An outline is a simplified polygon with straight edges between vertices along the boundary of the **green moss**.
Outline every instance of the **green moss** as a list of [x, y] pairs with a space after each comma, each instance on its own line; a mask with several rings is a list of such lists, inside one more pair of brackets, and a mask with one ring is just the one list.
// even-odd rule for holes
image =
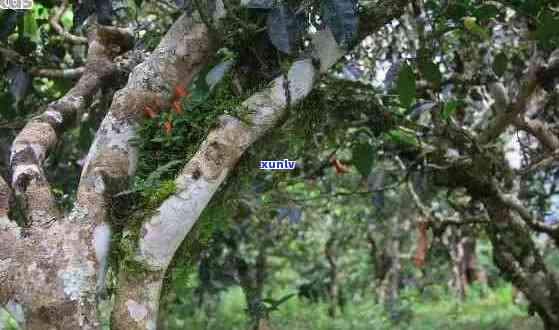
[[169, 179], [164, 181], [160, 183], [158, 187], [152, 191], [146, 194], [146, 205], [148, 209], [153, 209], [157, 208], [160, 204], [170, 196], [175, 193], [176, 189], [176, 184], [174, 180]]

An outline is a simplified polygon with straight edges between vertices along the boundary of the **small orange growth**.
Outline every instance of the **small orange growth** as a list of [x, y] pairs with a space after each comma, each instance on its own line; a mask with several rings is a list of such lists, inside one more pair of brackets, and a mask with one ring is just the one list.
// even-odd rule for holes
[[331, 161], [331, 162], [334, 167], [337, 174], [341, 174], [348, 173], [349, 171], [348, 167], [343, 164], [337, 159], [334, 156]]
[[146, 116], [153, 119], [154, 118], [158, 115], [157, 114], [155, 110], [151, 107], [147, 105], [145, 105], [143, 111]]
[[187, 90], [181, 85], [177, 85], [174, 90], [174, 95], [173, 99], [175, 99], [175, 100], [186, 96], [189, 95]]
[[428, 222], [419, 222], [417, 226], [417, 235], [416, 250], [413, 259], [415, 266], [419, 268], [425, 265], [426, 256], [429, 244], [427, 231], [428, 229]]
[[172, 108], [175, 113], [180, 114], [182, 113], [182, 109], [179, 101], [176, 101], [172, 102]]
[[164, 130], [167, 135], [169, 135], [171, 133], [172, 129], [172, 125], [170, 121], [165, 121], [163, 125]]

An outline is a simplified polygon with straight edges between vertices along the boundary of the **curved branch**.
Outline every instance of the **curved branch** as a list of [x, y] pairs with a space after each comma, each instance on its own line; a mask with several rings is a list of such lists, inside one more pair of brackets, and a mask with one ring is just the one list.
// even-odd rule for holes
[[60, 24], [60, 19], [63, 14], [66, 10], [68, 5], [68, 0], [63, 0], [61, 4], [59, 9], [57, 9], [54, 16], [49, 21], [54, 30], [59, 34], [65, 39], [75, 44], [85, 44], [88, 42], [87, 38], [79, 36], [74, 35], [65, 30]]

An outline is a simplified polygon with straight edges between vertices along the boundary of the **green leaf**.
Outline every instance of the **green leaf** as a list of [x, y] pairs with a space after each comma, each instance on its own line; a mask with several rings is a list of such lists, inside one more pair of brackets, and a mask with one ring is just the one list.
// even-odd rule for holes
[[462, 100], [451, 100], [444, 104], [443, 110], [441, 114], [441, 117], [445, 120], [449, 119], [458, 108], [463, 107], [467, 104]]
[[396, 85], [397, 93], [402, 107], [407, 108], [410, 106], [415, 96], [416, 90], [416, 78], [415, 74], [412, 69], [408, 64], [403, 64], [398, 75]]
[[472, 14], [477, 20], [481, 21], [485, 21], [495, 17], [499, 14], [499, 10], [495, 5], [491, 4], [484, 4], [477, 7], [473, 10]]
[[60, 19], [60, 21], [66, 30], [71, 30], [73, 26], [74, 16], [72, 8], [70, 8], [64, 12]]
[[321, 12], [323, 20], [333, 33], [337, 43], [344, 47], [348, 47], [355, 38], [357, 34], [358, 26], [358, 18], [357, 1], [353, 0], [323, 0], [321, 3]]
[[362, 143], [355, 144], [352, 151], [352, 162], [359, 172], [364, 177], [368, 176], [371, 171], [374, 161], [375, 153], [374, 155], [374, 150], [373, 146], [368, 143]]
[[385, 136], [389, 139], [398, 144], [417, 146], [418, 144], [416, 137], [412, 134], [408, 132], [406, 132], [400, 129], [395, 129], [386, 133]]
[[465, 17], [464, 20], [464, 25], [467, 30], [473, 34], [477, 36], [482, 40], [485, 41], [490, 39], [490, 35], [487, 29], [484, 28], [477, 23], [475, 17]]
[[495, 56], [492, 67], [495, 74], [499, 76], [500, 77], [504, 74], [507, 68], [508, 62], [506, 55], [502, 52]]
[[7, 119], [9, 120], [15, 118], [16, 114], [16, 112], [14, 108], [13, 109], [14, 101], [14, 100], [10, 93], [4, 93], [0, 91], [0, 119]]
[[34, 10], [30, 10], [25, 12], [24, 19], [24, 28], [23, 35], [27, 37], [32, 41], [34, 42], [38, 42], [40, 37], [36, 21], [35, 12]]
[[442, 80], [442, 76], [439, 70], [439, 66], [431, 61], [420, 61], [418, 67], [419, 71], [421, 72], [422, 76], [430, 82], [437, 88], [441, 85]]
[[458, 21], [464, 17], [467, 13], [468, 9], [466, 5], [462, 3], [456, 2], [451, 2], [446, 9], [444, 15], [445, 16], [456, 21]]
[[559, 36], [559, 18], [555, 17], [550, 11], [545, 11], [541, 17], [537, 25], [537, 28], [535, 32], [535, 38], [540, 42], [543, 47], [548, 48], [552, 46], [554, 41], [556, 41]]

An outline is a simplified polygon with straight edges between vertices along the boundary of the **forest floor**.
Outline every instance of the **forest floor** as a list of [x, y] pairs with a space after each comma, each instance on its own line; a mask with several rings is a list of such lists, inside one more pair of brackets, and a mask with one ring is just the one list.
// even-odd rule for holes
[[[271, 330], [285, 329], [296, 330], [382, 330], [386, 329], [411, 330], [544, 330], [541, 321], [536, 317], [529, 317], [526, 307], [512, 304], [511, 287], [507, 285], [498, 288], [482, 290], [475, 288], [471, 290], [468, 298], [462, 302], [448, 294], [441, 293], [442, 287], [434, 288], [420, 296], [413, 292], [403, 292], [392, 318], [400, 320], [396, 323], [392, 322], [381, 306], [372, 302], [370, 297], [355, 299], [346, 305], [344, 312], [334, 319], [328, 317], [328, 306], [324, 303], [312, 304], [305, 300], [294, 297], [283, 304], [271, 314]], [[216, 308], [211, 319], [207, 318], [205, 313], [199, 313], [185, 320], [181, 320], [169, 329], [182, 329], [188, 324], [188, 329], [235, 330], [247, 330], [247, 319], [244, 310], [244, 298], [240, 289], [234, 288], [223, 293], [220, 304]]]

